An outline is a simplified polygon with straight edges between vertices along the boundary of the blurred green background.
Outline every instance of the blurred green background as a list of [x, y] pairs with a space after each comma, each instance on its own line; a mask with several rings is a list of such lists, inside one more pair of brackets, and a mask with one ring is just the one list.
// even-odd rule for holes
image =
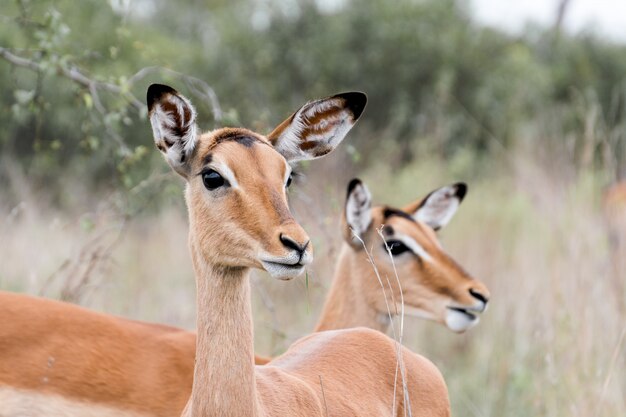
[[201, 127], [244, 126], [265, 133], [308, 100], [348, 90], [365, 91], [370, 99], [365, 113], [340, 150], [320, 162], [304, 164], [290, 197], [296, 214], [313, 238], [317, 259], [309, 273], [309, 282], [273, 283], [259, 272], [255, 279], [256, 344], [260, 353], [277, 354], [312, 328], [329, 284], [341, 238], [337, 230], [347, 180], [357, 175], [365, 179], [378, 203], [402, 205], [447, 182], [467, 181], [471, 194], [442, 238], [451, 255], [492, 289], [493, 304], [480, 325], [464, 336], [455, 335], [435, 324], [411, 320], [406, 345], [430, 358], [444, 371], [456, 416], [626, 416], [626, 290], [625, 207], [608, 210], [602, 202], [606, 188], [626, 177], [626, 44], [586, 31], [574, 34], [562, 29], [560, 18], [550, 26], [530, 25], [516, 35], [481, 25], [470, 13], [468, 3], [454, 0], [346, 0], [338, 1], [292, 0], [132, 1], [6, 0], [0, 12], [0, 288], [59, 298], [111, 313], [194, 328], [194, 282], [186, 246], [186, 222], [180, 182], [154, 150], [143, 100], [149, 83], [168, 83], [189, 97], [198, 108]]

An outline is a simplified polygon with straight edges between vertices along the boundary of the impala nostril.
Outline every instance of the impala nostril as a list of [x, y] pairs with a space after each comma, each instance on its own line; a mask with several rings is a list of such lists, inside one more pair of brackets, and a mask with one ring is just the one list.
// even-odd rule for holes
[[479, 292], [473, 289], [469, 289], [469, 292], [472, 296], [485, 304], [489, 303], [488, 302], [488, 298]]
[[288, 248], [295, 250], [300, 253], [304, 252], [308, 246], [310, 241], [308, 241], [302, 245], [297, 243], [297, 242], [281, 233], [279, 237], [280, 240], [283, 245]]

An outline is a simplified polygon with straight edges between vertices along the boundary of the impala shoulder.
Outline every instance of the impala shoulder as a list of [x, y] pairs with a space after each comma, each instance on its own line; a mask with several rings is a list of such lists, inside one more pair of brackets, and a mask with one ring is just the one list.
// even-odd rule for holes
[[359, 343], [378, 344], [387, 346], [391, 347], [395, 346], [395, 341], [381, 332], [367, 327], [357, 327], [353, 328], [340, 330], [345, 338], [352, 340]]
[[360, 327], [346, 330], [345, 337], [350, 337], [365, 348], [367, 346], [368, 351], [379, 353], [376, 355], [370, 355], [370, 360], [379, 361], [381, 366], [387, 367], [390, 363], [396, 364], [400, 353], [406, 368], [409, 379], [414, 381], [421, 387], [420, 392], [428, 392], [433, 396], [443, 400], [443, 405], [447, 404], [448, 393], [446, 384], [442, 374], [436, 365], [429, 359], [419, 354], [413, 352], [388, 336], [378, 331], [368, 328]]

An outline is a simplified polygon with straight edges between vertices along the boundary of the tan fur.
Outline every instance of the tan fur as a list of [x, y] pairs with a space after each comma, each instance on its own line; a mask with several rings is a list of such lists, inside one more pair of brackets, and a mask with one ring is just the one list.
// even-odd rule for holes
[[[264, 137], [245, 130], [221, 130], [200, 137], [188, 165], [173, 167], [189, 181], [186, 196], [190, 209], [190, 246], [198, 279], [199, 331], [194, 391], [186, 411], [190, 415], [246, 416], [251, 415], [301, 416], [312, 415], [390, 415], [395, 403], [395, 415], [403, 415], [404, 402], [399, 378], [397, 397], [392, 398], [397, 359], [395, 343], [382, 335], [365, 329], [322, 333], [302, 340], [267, 367], [253, 368], [252, 332], [247, 268], [259, 266], [256, 256], [260, 245], [267, 252], [285, 251], [276, 237], [283, 231], [299, 242], [309, 239], [289, 214], [283, 189], [285, 162], [269, 145], [255, 145], [248, 149], [234, 142], [218, 143], [218, 136], [236, 134], [253, 135], [267, 143]], [[0, 412], [5, 411], [7, 416], [30, 415], [64, 415], [123, 416], [174, 415], [188, 396], [193, 355], [194, 334], [165, 327], [115, 318], [61, 303], [2, 293], [0, 297], [0, 319], [6, 314], [0, 329]], [[449, 416], [447, 390], [439, 372], [429, 361], [401, 348], [414, 416]], [[234, 169], [243, 192], [218, 204], [207, 205], [197, 170], [208, 152], [215, 152]], [[4, 326], [14, 317], [33, 315], [35, 311], [45, 312], [45, 316], [25, 325]], [[3, 341], [15, 341], [15, 335], [21, 335], [20, 347]], [[172, 144], [157, 143], [165, 153]], [[311, 157], [318, 157], [319, 149], [312, 148]]]
[[[130, 413], [166, 416], [183, 407], [191, 387], [190, 375], [192, 371], [196, 337], [191, 333], [170, 327], [133, 321], [98, 313], [73, 305], [33, 297], [2, 292], [0, 298], [0, 388], [10, 388], [41, 394], [37, 402], [25, 402], [18, 399], [28, 397], [13, 397], [11, 409], [5, 398], [0, 397], [0, 411], [8, 416], [41, 415], [35, 410], [45, 410], [44, 402], [49, 399], [51, 410], [56, 406], [55, 396], [63, 396], [71, 403], [89, 404], [106, 409], [124, 409]], [[11, 414], [8, 410], [17, 409], [20, 402], [24, 413]], [[67, 411], [64, 415], [84, 415]]]
[[70, 416], [93, 417], [148, 417], [152, 415], [133, 411], [128, 409], [115, 408], [74, 399], [54, 394], [44, 394], [40, 391], [22, 390], [0, 386], [0, 417], [66, 417]]
[[[431, 319], [444, 324], [446, 307], [450, 303], [459, 306], [473, 306], [477, 300], [469, 294], [471, 289], [489, 299], [489, 291], [483, 283], [474, 279], [443, 250], [433, 229], [418, 221], [412, 221], [400, 216], [383, 217], [384, 207], [371, 208], [372, 223], [360, 242], [354, 243], [344, 215], [343, 225], [346, 242], [341, 249], [332, 285], [315, 331], [363, 326], [386, 332], [389, 326], [389, 313], [385, 300], [389, 303], [391, 316], [399, 315], [400, 309], [401, 289], [406, 309], [422, 309]], [[395, 232], [409, 236], [419, 243], [433, 258], [434, 262], [419, 261], [414, 255], [394, 259], [396, 273], [378, 231], [383, 225], [391, 226]], [[363, 246], [370, 252], [385, 287], [384, 292], [374, 270], [369, 262]], [[422, 199], [403, 208], [406, 214], [415, 212]]]
[[[134, 410], [154, 416], [178, 415], [190, 395], [195, 353], [195, 334], [169, 327], [132, 321], [94, 312], [68, 304], [0, 291], [0, 322], [5, 323], [0, 329], [0, 382], [5, 385], [29, 390], [40, 395], [36, 404], [56, 404], [57, 398], [41, 393], [55, 393], [71, 401], [111, 410]], [[339, 257], [331, 289], [317, 328], [318, 330], [339, 329], [360, 326], [386, 331], [389, 324], [380, 320], [384, 307], [381, 290], [364, 253], [346, 243]], [[413, 269], [398, 264], [402, 287], [411, 288], [410, 281], [429, 281], [422, 278], [423, 272], [413, 264]], [[403, 233], [420, 235], [424, 231], [415, 224], [395, 218], [388, 222]], [[150, 372], [152, 384], [141, 383], [141, 378], [148, 378], [145, 367], [126, 366], [138, 362], [155, 362], [166, 369], [159, 372]], [[63, 378], [49, 378], [46, 384], [38, 383], [48, 371], [48, 358], [54, 358], [53, 369], [64, 363]], [[20, 357], [14, 356], [1, 342], [20, 339]], [[452, 273], [457, 275], [449, 284], [463, 287], [472, 283], [453, 268]], [[419, 305], [420, 295], [410, 291], [405, 294], [406, 305]], [[389, 273], [386, 256], [377, 254], [377, 264], [384, 273]], [[100, 368], [97, 381], [89, 374], [90, 365], [95, 363]], [[142, 329], [123, 332], [125, 337], [101, 337], [112, 333], [118, 334], [128, 327]], [[256, 355], [254, 360], [257, 365], [265, 364], [272, 359]], [[381, 208], [374, 208], [376, 223], [381, 223]], [[26, 396], [15, 396], [12, 404], [24, 403]], [[424, 244], [428, 237], [436, 239], [433, 234], [419, 240]], [[8, 403], [0, 397], [0, 404], [8, 408]], [[64, 415], [82, 415], [67, 410]], [[67, 339], [73, 340], [76, 344], [66, 346]], [[84, 328], [98, 330], [94, 332], [85, 332]], [[31, 415], [38, 415], [34, 410], [32, 402]], [[141, 346], [139, 353], [133, 346]], [[133, 358], [129, 358], [128, 352], [133, 352]], [[415, 291], [424, 290], [419, 286]]]
[[[282, 356], [262, 367], [255, 367], [253, 361], [253, 337], [249, 274], [251, 268], [263, 268], [262, 256], [285, 257], [291, 250], [278, 239], [282, 235], [288, 235], [302, 247], [310, 239], [289, 213], [284, 185], [286, 160], [268, 144], [244, 146], [233, 141], [216, 141], [223, 131], [215, 131], [201, 136], [185, 169], [187, 182], [185, 196], [189, 212], [190, 229], [189, 243], [197, 284], [197, 346], [192, 393], [183, 415], [189, 417], [222, 416], [226, 417], [261, 416], [402, 416], [411, 403], [412, 416], [448, 416], [450, 412], [446, 386], [440, 373], [430, 362], [400, 346], [382, 333], [363, 328], [317, 333], [299, 341]], [[209, 159], [217, 166], [226, 165], [237, 180], [237, 187], [206, 191], [201, 176], [195, 175]], [[405, 400], [401, 377], [395, 378], [398, 362], [405, 368], [408, 404]], [[265, 137], [242, 130], [241, 134], [265, 141]], [[303, 155], [285, 147], [286, 154], [298, 159]], [[290, 278], [294, 275], [278, 273], [276, 278]], [[306, 156], [314, 159], [315, 151]]]

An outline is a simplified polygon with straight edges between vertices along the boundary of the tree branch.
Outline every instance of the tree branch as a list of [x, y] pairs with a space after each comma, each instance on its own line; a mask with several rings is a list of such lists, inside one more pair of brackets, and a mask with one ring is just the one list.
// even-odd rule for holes
[[176, 77], [182, 79], [190, 90], [199, 97], [210, 103], [214, 119], [217, 122], [221, 121], [223, 117], [223, 113], [216, 94], [213, 88], [212, 88], [204, 81], [198, 78], [187, 75], [167, 68], [156, 66], [149, 67], [144, 67], [128, 79], [128, 84], [132, 86], [133, 85], [151, 73], [165, 73]]
[[[56, 66], [57, 73], [92, 91], [97, 90], [102, 90], [123, 96], [137, 111], [143, 110], [145, 105], [133, 95], [116, 84], [95, 80], [90, 78], [81, 72], [75, 67], [68, 68], [61, 65]], [[0, 56], [15, 66], [26, 68], [36, 72], [43, 72], [44, 68], [42, 64], [32, 60], [15, 55], [8, 48], [0, 47]]]
[[[182, 79], [190, 90], [195, 94], [210, 103], [214, 119], [217, 123], [223, 119], [223, 113], [219, 101], [215, 92], [205, 81], [167, 68], [155, 66], [142, 68], [129, 78], [126, 84], [127, 89], [115, 84], [96, 80], [90, 78], [75, 67], [65, 67], [61, 65], [57, 65], [56, 69], [59, 74], [88, 89], [94, 98], [95, 105], [101, 105], [96, 92], [100, 90], [123, 96], [140, 113], [145, 107], [144, 103], [127, 90], [148, 75], [156, 72], [165, 73], [176, 77]], [[6, 48], [0, 46], [0, 56], [15, 66], [26, 68], [36, 72], [43, 72], [44, 68], [41, 63], [16, 55]]]

